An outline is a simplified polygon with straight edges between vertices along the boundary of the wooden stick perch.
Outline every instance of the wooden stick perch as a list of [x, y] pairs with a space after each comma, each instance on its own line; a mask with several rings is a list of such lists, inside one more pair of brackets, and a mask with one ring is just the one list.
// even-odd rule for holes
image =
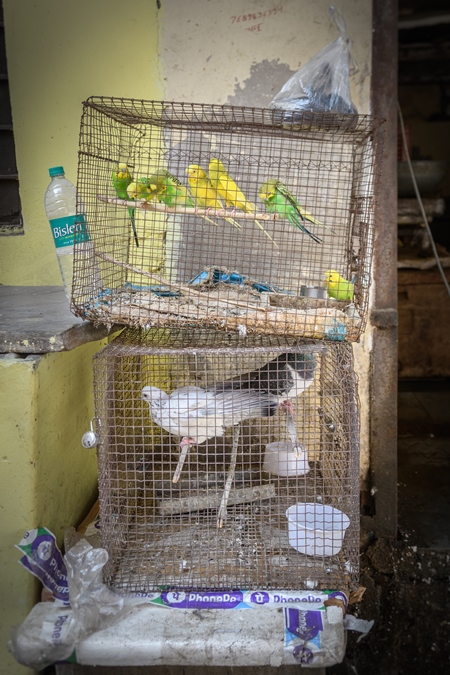
[[[159, 506], [159, 511], [162, 516], [168, 515], [216, 508], [220, 506], [222, 499], [221, 495], [196, 496], [162, 501]], [[274, 483], [265, 485], [257, 486], [232, 490], [229, 494], [228, 501], [228, 505], [245, 503], [272, 498], [276, 496], [275, 487]]]
[[241, 428], [241, 423], [235, 425], [233, 431], [233, 444], [229, 468], [224, 491], [218, 512], [217, 523], [217, 528], [222, 528], [227, 517], [227, 507], [232, 484], [233, 483], [236, 466], [238, 445]]
[[228, 211], [224, 209], [209, 209], [197, 207], [169, 207], [164, 204], [154, 201], [147, 202], [146, 200], [127, 200], [116, 198], [108, 197], [104, 195], [97, 195], [97, 198], [102, 202], [129, 208], [134, 208], [138, 207], [144, 210], [170, 214], [185, 214], [203, 216], [215, 216], [224, 218], [231, 217], [241, 219], [275, 221], [280, 219], [279, 214], [270, 214], [266, 212], [252, 212], [248, 213], [243, 211], [237, 210]]

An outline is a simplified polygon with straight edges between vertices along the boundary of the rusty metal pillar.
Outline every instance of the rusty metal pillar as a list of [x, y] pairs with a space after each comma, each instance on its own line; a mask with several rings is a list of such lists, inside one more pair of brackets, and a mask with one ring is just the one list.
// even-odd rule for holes
[[373, 348], [371, 354], [370, 397], [370, 476], [374, 511], [373, 521], [375, 534], [380, 537], [396, 538], [397, 532], [397, 344], [398, 340], [397, 321], [397, 114], [398, 14], [398, 0], [373, 0], [372, 103], [373, 115], [387, 120], [385, 147], [379, 197], [376, 204], [373, 272], [374, 276], [374, 292], [370, 321], [373, 327]]

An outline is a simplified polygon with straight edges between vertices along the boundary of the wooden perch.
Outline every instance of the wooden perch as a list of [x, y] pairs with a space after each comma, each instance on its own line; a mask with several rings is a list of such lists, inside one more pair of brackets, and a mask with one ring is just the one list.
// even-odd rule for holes
[[279, 214], [269, 214], [265, 212], [252, 212], [248, 213], [240, 210], [210, 209], [195, 207], [187, 207], [183, 206], [175, 207], [169, 207], [164, 204], [154, 201], [147, 202], [146, 200], [127, 200], [116, 198], [108, 197], [104, 195], [97, 195], [97, 198], [102, 202], [129, 208], [134, 208], [138, 207], [144, 210], [148, 210], [161, 213], [174, 214], [182, 214], [204, 216], [210, 217], [213, 216], [224, 218], [230, 218], [255, 220], [274, 221], [279, 220]]
[[[202, 496], [195, 496], [183, 498], [167, 500], [160, 503], [159, 508], [160, 514], [164, 516], [181, 513], [205, 510], [218, 508], [221, 505], [222, 497], [218, 494]], [[274, 483], [265, 485], [239, 489], [230, 491], [229, 496], [227, 501], [228, 505], [246, 503], [272, 498], [276, 496], [275, 487]]]

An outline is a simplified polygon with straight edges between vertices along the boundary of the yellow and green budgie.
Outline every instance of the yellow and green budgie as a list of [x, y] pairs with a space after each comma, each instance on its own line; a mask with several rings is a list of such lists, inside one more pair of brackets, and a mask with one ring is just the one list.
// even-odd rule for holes
[[[119, 163], [117, 169], [113, 171], [111, 176], [112, 182], [116, 194], [119, 199], [129, 200], [129, 196], [127, 190], [133, 179], [126, 163]], [[135, 243], [139, 248], [139, 242], [135, 224], [135, 209], [129, 206], [128, 211], [132, 227]]]
[[[223, 210], [224, 206], [218, 193], [212, 184], [206, 172], [198, 165], [192, 164], [187, 167], [186, 172], [188, 176], [188, 181], [192, 196], [197, 206], [204, 208], [211, 208], [217, 210]], [[235, 227], [240, 228], [242, 227], [232, 219], [227, 217], [224, 219]]]
[[[152, 175], [146, 179], [146, 186], [150, 199], [156, 198], [159, 202], [164, 204], [169, 207], [184, 207], [195, 208], [195, 203], [193, 198], [189, 193], [187, 189], [179, 179], [168, 171], [164, 170]], [[215, 222], [206, 216], [200, 216], [204, 219], [217, 227]]]
[[[222, 162], [216, 158], [212, 158], [209, 163], [209, 178], [212, 185], [216, 190], [218, 194], [225, 202], [226, 206], [242, 210], [246, 213], [256, 213], [256, 208], [255, 204], [247, 200], [245, 196], [232, 178], [228, 174]], [[278, 248], [277, 244], [260, 223], [255, 218], [254, 222], [274, 244]]]
[[258, 192], [261, 199], [266, 206], [269, 213], [278, 214], [280, 217], [288, 219], [290, 223], [312, 238], [317, 243], [323, 243], [321, 239], [307, 229], [305, 223], [307, 221], [320, 226], [327, 227], [302, 208], [296, 199], [285, 185], [280, 181], [276, 179], [269, 179], [261, 185]]
[[343, 301], [353, 301], [354, 293], [354, 284], [344, 278], [335, 270], [327, 270], [325, 273], [325, 283], [328, 295], [335, 299]]
[[164, 170], [150, 176], [147, 180], [147, 187], [149, 191], [149, 195], [169, 207], [195, 207], [194, 201], [187, 189], [175, 176], [168, 171]]
[[148, 177], [140, 177], [137, 181], [133, 181], [128, 185], [127, 190], [128, 198], [132, 200], [144, 200], [148, 202], [154, 199], [155, 197], [151, 192], [148, 185]]

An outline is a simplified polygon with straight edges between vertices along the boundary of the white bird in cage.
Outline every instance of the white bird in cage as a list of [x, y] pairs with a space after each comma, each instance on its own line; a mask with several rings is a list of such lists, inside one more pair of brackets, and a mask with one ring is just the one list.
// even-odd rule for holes
[[154, 386], [144, 386], [140, 397], [148, 403], [152, 420], [168, 432], [182, 437], [180, 444], [181, 452], [178, 464], [172, 480], [178, 482], [185, 459], [190, 446], [200, 444], [211, 438], [223, 436], [227, 428], [238, 425], [244, 419], [273, 416], [278, 408], [278, 401], [269, 393], [252, 390], [215, 393], [195, 386], [180, 387], [170, 394]]

